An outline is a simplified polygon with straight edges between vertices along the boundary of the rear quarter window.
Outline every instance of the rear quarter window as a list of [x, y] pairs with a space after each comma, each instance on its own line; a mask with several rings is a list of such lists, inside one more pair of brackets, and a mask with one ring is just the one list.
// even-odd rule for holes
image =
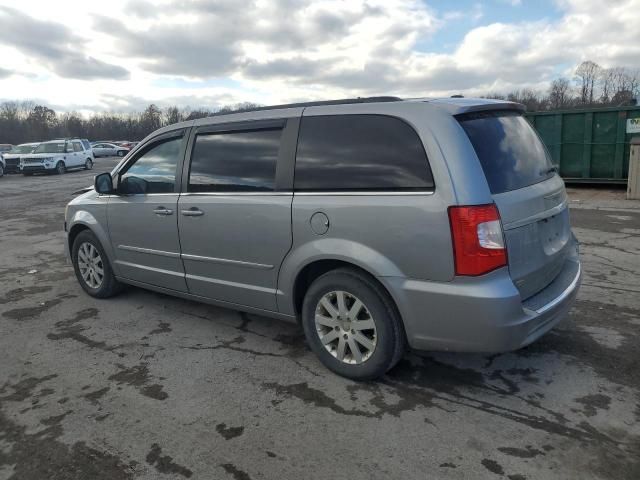
[[549, 155], [544, 145], [535, 131], [524, 117], [518, 113], [512, 112], [480, 112], [456, 117], [470, 140], [479, 159], [490, 189], [493, 195], [526, 187], [545, 180], [554, 174]]
[[398, 118], [380, 115], [329, 115], [303, 117], [300, 129], [295, 168], [295, 190], [302, 191], [405, 191], [432, 189], [434, 185], [433, 178], [422, 142], [413, 128]]

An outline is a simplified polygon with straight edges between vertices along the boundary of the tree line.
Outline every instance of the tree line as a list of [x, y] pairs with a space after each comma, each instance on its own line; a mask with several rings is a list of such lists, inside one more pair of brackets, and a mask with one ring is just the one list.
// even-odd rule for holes
[[204, 108], [194, 109], [181, 109], [173, 105], [163, 110], [154, 104], [149, 105], [142, 113], [113, 113], [107, 112], [97, 113], [86, 119], [76, 112], [58, 113], [46, 106], [29, 101], [8, 101], [0, 103], [0, 143], [20, 144], [21, 143], [43, 141], [56, 138], [71, 137], [86, 138], [92, 140], [124, 140], [137, 141], [161, 127], [182, 121], [254, 109], [260, 105], [247, 102], [224, 107], [213, 110]]
[[[260, 105], [248, 102], [227, 106], [214, 110], [205, 108], [193, 109], [181, 109], [176, 106], [171, 106], [163, 110], [154, 104], [149, 105], [142, 113], [98, 113], [86, 118], [73, 111], [58, 114], [52, 108], [29, 101], [18, 102], [9, 101], [0, 103], [0, 143], [16, 144], [65, 137], [78, 137], [93, 140], [139, 140], [160, 127], [182, 121], [234, 112], [250, 110]], [[633, 105], [640, 92], [640, 70], [621, 67], [603, 68], [591, 61], [584, 61], [576, 68], [572, 79], [561, 77], [553, 80], [547, 92], [525, 88], [505, 94], [489, 93], [484, 98], [504, 99], [524, 104], [529, 111], [544, 111], [575, 108]]]
[[640, 94], [640, 69], [632, 69], [624, 67], [603, 68], [593, 61], [584, 61], [575, 69], [573, 78], [561, 77], [554, 79], [551, 83], [547, 91], [538, 91], [533, 89], [525, 88], [505, 94], [497, 93], [488, 93], [485, 98], [509, 100], [524, 104], [528, 111], [546, 111], [568, 109], [602, 107], [617, 107], [637, 104], [636, 100]]

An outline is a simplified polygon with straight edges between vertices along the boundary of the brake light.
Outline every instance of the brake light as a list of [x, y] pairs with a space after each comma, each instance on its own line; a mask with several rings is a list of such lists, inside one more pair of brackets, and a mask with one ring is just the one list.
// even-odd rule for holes
[[448, 209], [453, 242], [456, 275], [475, 276], [481, 275], [507, 265], [507, 255], [499, 213], [495, 204], [474, 206], [453, 206]]

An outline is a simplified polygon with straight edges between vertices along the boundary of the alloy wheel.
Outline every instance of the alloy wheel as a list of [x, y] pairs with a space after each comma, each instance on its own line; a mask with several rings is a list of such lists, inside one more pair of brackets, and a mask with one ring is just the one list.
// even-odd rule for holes
[[315, 310], [315, 326], [320, 340], [325, 349], [338, 360], [347, 364], [361, 364], [369, 359], [375, 350], [377, 341], [377, 332], [375, 322], [365, 304], [353, 294], [345, 291], [332, 291], [325, 294], [318, 303]]
[[79, 271], [84, 281], [90, 288], [95, 289], [99, 288], [101, 286], [104, 279], [104, 264], [98, 249], [92, 244], [88, 242], [83, 242], [78, 249], [77, 260]]

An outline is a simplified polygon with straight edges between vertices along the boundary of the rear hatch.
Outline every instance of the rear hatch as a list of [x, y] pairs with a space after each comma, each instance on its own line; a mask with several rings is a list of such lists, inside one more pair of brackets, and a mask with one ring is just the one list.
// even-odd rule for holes
[[524, 301], [546, 287], [558, 276], [572, 252], [574, 242], [570, 227], [567, 197], [563, 182], [552, 166], [548, 152], [535, 131], [520, 113], [512, 111], [489, 111], [463, 114], [456, 117], [467, 134], [480, 161], [493, 197], [501, 216], [507, 250], [510, 274]]

